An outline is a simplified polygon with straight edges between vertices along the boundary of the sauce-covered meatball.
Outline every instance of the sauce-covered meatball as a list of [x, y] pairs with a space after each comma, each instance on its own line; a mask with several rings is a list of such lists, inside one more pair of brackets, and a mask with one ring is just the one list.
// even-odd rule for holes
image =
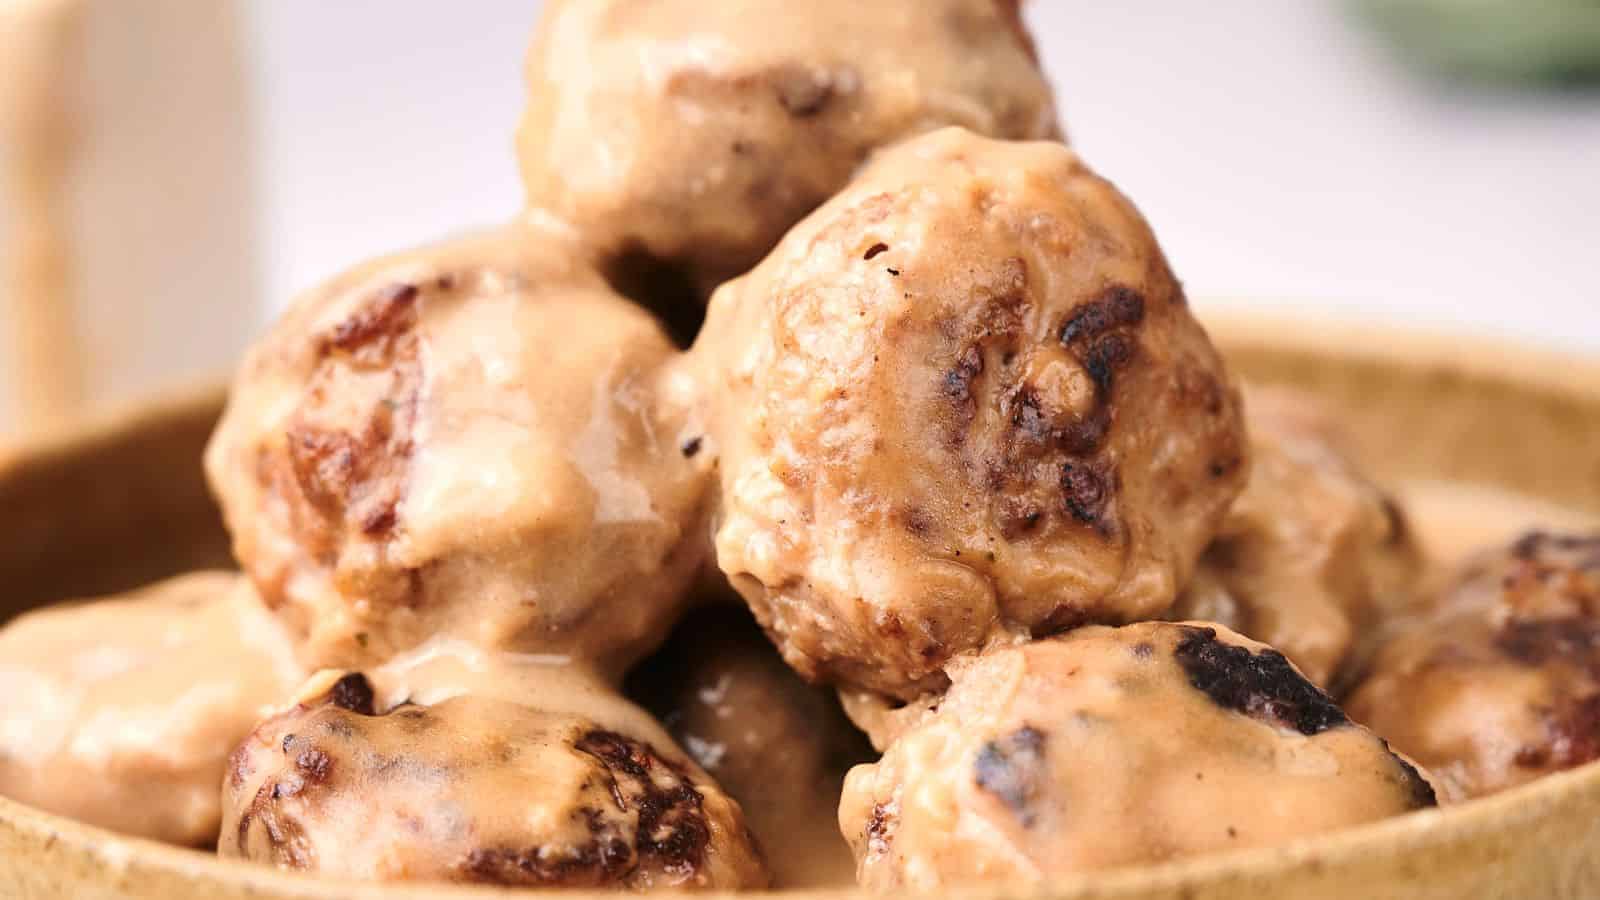
[[296, 870], [381, 881], [441, 881], [531, 887], [755, 889], [767, 885], [766, 871], [737, 805], [679, 750], [651, 719], [599, 682], [565, 667], [527, 662], [504, 663], [468, 650], [453, 664], [459, 679], [433, 672], [323, 673], [306, 686], [297, 704], [265, 722], [236, 750], [224, 787], [225, 816], [219, 852]]
[[994, 642], [1055, 633], [1088, 622], [1128, 622], [1166, 613], [1246, 478], [1246, 443], [1237, 394], [1138, 210], [1061, 144], [995, 141], [948, 128], [881, 153], [846, 190], [796, 227], [757, 269], [718, 290], [692, 357], [714, 392], [712, 426], [721, 458], [722, 503], [716, 560], [802, 675], [908, 698], [943, 685], [943, 666], [952, 656]]
[[703, 610], [685, 619], [663, 649], [628, 677], [628, 692], [660, 719], [665, 727], [743, 808], [752, 829], [767, 850], [776, 888], [853, 885], [854, 861], [837, 827], [837, 803], [846, 773], [852, 766], [875, 758], [863, 735], [849, 723], [829, 690], [807, 685], [787, 667], [745, 610], [724, 607]]
[[576, 224], [620, 281], [673, 279], [689, 294], [708, 294], [713, 286], [752, 267], [794, 223], [845, 185], [858, 165], [876, 148], [940, 126], [958, 125], [998, 137], [1033, 140], [1057, 135], [1051, 92], [1035, 61], [1014, 0], [922, 0], [916, 3], [865, 3], [852, 0], [705, 2], [698, 0], [549, 0], [528, 63], [529, 100], [518, 143], [529, 202]]
[[1089, 626], [1063, 636], [962, 660], [952, 667], [952, 687], [916, 724], [896, 738], [880, 764], [856, 768], [849, 776], [840, 810], [840, 824], [856, 852], [861, 884], [875, 888], [933, 889], [969, 880], [1036, 882], [1077, 871], [1153, 862], [1221, 850], [1267, 845], [1436, 805], [1435, 793], [1422, 775], [1368, 731], [1351, 723], [1329, 697], [1298, 674], [1281, 654], [1214, 625], [1146, 623], [1116, 628]]
[[1449, 788], [1463, 796], [1485, 795], [1600, 758], [1600, 535], [1559, 535], [1535, 532], [1506, 548], [1483, 553], [1463, 568], [1427, 613], [1401, 626], [1377, 653], [1369, 672], [1348, 701], [1351, 714], [1434, 771]]
[[305, 674], [296, 664], [288, 636], [266, 611], [243, 578], [222, 572], [185, 576], [125, 596], [55, 607], [27, 614], [0, 630], [0, 794], [50, 811], [127, 834], [188, 846], [208, 845], [215, 840], [221, 815], [218, 792], [229, 752], [266, 710], [288, 695]]
[[302, 656], [312, 666], [352, 666], [386, 658], [436, 635], [456, 636], [487, 647], [562, 653], [625, 665], [663, 638], [704, 555], [703, 510], [712, 473], [675, 374], [671, 342], [649, 315], [611, 293], [597, 275], [579, 266], [564, 235], [547, 226], [508, 227], [381, 260], [352, 271], [301, 298], [246, 359], [206, 460], [242, 565], [302, 642]]
[[1361, 473], [1334, 418], [1314, 397], [1282, 387], [1247, 390], [1246, 405], [1252, 450], [1252, 468], [1247, 488], [1230, 510], [1217, 537], [1204, 553], [1195, 579], [1177, 606], [1175, 618], [1216, 621], [1282, 650], [1313, 682], [1329, 687], [1362, 640], [1387, 616], [1401, 612], [1409, 602], [1422, 559], [1397, 504]]

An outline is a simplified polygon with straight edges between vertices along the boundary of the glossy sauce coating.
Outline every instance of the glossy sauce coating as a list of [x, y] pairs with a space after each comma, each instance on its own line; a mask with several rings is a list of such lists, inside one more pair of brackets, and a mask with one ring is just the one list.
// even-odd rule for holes
[[526, 887], [759, 889], [767, 884], [766, 868], [738, 808], [646, 715], [585, 671], [532, 657], [492, 654], [458, 645], [437, 643], [368, 676], [328, 671], [309, 681], [294, 705], [262, 724], [235, 752], [223, 793], [226, 812], [219, 852], [284, 868], [381, 881], [444, 881]]
[[1454, 793], [1468, 797], [1493, 793], [1600, 758], [1600, 534], [1555, 534], [1533, 531], [1506, 547], [1485, 551], [1464, 565], [1426, 613], [1396, 627], [1349, 700], [1351, 714], [1388, 737], [1398, 747], [1431, 768]]
[[663, 649], [628, 677], [628, 693], [659, 718], [670, 733], [743, 808], [749, 823], [767, 853], [777, 889], [853, 884], [854, 862], [837, 826], [837, 805], [846, 772], [854, 765], [875, 758], [865, 738], [845, 717], [831, 691], [807, 685], [786, 666], [745, 610], [725, 607], [702, 610], [683, 621]]
[[655, 293], [661, 279], [683, 283], [694, 306], [718, 283], [753, 266], [795, 222], [840, 189], [874, 149], [949, 124], [1009, 139], [1041, 139], [1057, 135], [1052, 97], [1021, 24], [1016, 0], [925, 0], [910, 4], [817, 0], [802, 4], [771, 0], [713, 3], [690, 0], [549, 0], [527, 62], [528, 104], [517, 140], [529, 203], [575, 224], [617, 279]]
[[367, 264], [302, 297], [246, 359], [205, 461], [242, 565], [302, 642], [302, 657], [312, 666], [347, 666], [379, 661], [441, 635], [492, 648], [562, 653], [621, 669], [663, 638], [704, 552], [703, 523], [711, 461], [690, 451], [699, 438], [669, 340], [648, 315], [610, 292], [597, 275], [581, 266], [565, 233], [550, 225], [529, 224], [489, 231]]
[[63, 815], [127, 834], [191, 847], [214, 842], [221, 814], [217, 790], [229, 752], [254, 723], [302, 679], [288, 639], [241, 577], [223, 572], [184, 576], [129, 595], [49, 608], [22, 616], [0, 629], [0, 794]]
[[883, 152], [843, 192], [795, 228], [757, 269], [717, 291], [692, 356], [712, 394], [712, 430], [722, 462], [716, 558], [795, 669], [807, 677], [909, 699], [943, 684], [943, 665], [956, 654], [1100, 621], [1131, 621], [1166, 613], [1247, 475], [1247, 448], [1237, 394], [1144, 221], [1126, 199], [1059, 143], [1001, 143], [947, 128]]
[[1174, 618], [1218, 621], [1285, 653], [1313, 682], [1329, 688], [1367, 634], [1409, 606], [1423, 561], [1399, 505], [1363, 473], [1347, 449], [1339, 424], [1314, 396], [1283, 388], [1259, 388], [1245, 392], [1253, 460], [1249, 485], [1230, 510], [1218, 535], [1202, 557], [1196, 576], [1177, 605]]
[[1378, 737], [1349, 722], [1330, 698], [1298, 674], [1280, 654], [1215, 625], [1151, 623], [1114, 628], [1092, 626], [1020, 647], [999, 649], [952, 665], [952, 688], [894, 741], [880, 763], [851, 771], [840, 807], [840, 823], [858, 858], [860, 884], [873, 889], [932, 890], [969, 881], [1039, 883], [1072, 872], [1147, 863], [1229, 849], [1269, 845], [1436, 805], [1434, 790], [1417, 770], [1390, 752]]

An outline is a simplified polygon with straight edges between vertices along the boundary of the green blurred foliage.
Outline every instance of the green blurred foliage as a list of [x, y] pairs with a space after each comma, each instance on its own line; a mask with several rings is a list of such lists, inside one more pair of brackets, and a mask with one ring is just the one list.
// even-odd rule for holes
[[1498, 80], [1578, 81], [1589, 82], [1600, 80], [1600, 0], [1350, 0], [1356, 8], [1386, 32], [1407, 54], [1428, 67], [1451, 73]]

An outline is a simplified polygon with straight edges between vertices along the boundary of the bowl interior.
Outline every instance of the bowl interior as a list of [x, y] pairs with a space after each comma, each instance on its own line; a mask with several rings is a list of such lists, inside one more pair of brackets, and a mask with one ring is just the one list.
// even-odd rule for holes
[[[1600, 527], [1600, 363], [1483, 341], [1469, 341], [1344, 324], [1250, 316], [1210, 315], [1207, 323], [1237, 372], [1251, 381], [1295, 385], [1319, 394], [1343, 414], [1377, 476], [1417, 503], [1456, 503], [1487, 541], [1539, 522], [1558, 527]], [[228, 565], [228, 543], [200, 472], [198, 459], [223, 403], [223, 389], [208, 386], [0, 456], [0, 619], [48, 602], [123, 590], [178, 572]], [[1600, 766], [1592, 765], [1495, 797], [1273, 848], [1067, 880], [1042, 891], [1050, 897], [1172, 898], [1408, 896], [1423, 897], [1582, 897], [1600, 894]], [[32, 897], [329, 898], [485, 896], [485, 891], [438, 887], [378, 887], [291, 876], [102, 832], [0, 800], [0, 892]], [[1474, 516], [1473, 492], [1517, 499], [1526, 516]], [[1016, 893], [975, 888], [960, 892], [987, 898]], [[816, 896], [857, 897], [858, 891], [815, 891]]]

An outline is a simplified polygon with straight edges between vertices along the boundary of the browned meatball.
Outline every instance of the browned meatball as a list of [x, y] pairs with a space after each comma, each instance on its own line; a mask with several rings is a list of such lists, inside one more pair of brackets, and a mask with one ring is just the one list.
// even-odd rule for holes
[[1332, 416], [1311, 396], [1281, 387], [1248, 390], [1246, 402], [1252, 450], [1252, 469], [1248, 486], [1230, 510], [1217, 538], [1204, 553], [1195, 579], [1177, 605], [1175, 618], [1216, 621], [1280, 649], [1314, 682], [1328, 687], [1362, 641], [1387, 616], [1402, 612], [1409, 604], [1422, 559], [1397, 504], [1366, 477], [1344, 447], [1348, 443]]
[[756, 270], [718, 290], [692, 356], [715, 391], [712, 429], [721, 455], [722, 500], [716, 558], [795, 668], [806, 676], [909, 698], [942, 685], [948, 659], [995, 641], [1050, 634], [1088, 622], [1132, 621], [1165, 613], [1246, 477], [1246, 444], [1237, 394], [1144, 221], [1126, 199], [1058, 143], [1001, 143], [949, 128], [882, 153], [846, 190], [795, 228]]
[[670, 342], [650, 316], [610, 292], [597, 275], [574, 263], [576, 251], [560, 232], [529, 225], [487, 232], [367, 264], [302, 297], [243, 363], [227, 412], [207, 454], [208, 475], [225, 511], [238, 558], [274, 608], [303, 640], [303, 657], [314, 666], [358, 665], [388, 657], [437, 634], [464, 638], [484, 646], [570, 654], [625, 665], [663, 638], [704, 555], [703, 518], [713, 461], [695, 452], [700, 442]]
[[221, 813], [217, 790], [231, 749], [271, 705], [280, 702], [303, 677], [288, 637], [265, 610], [246, 581], [233, 573], [201, 573], [174, 579], [125, 596], [49, 608], [25, 615], [0, 628], [0, 794], [50, 811], [127, 834], [189, 846], [208, 845], [216, 839]]
[[753, 889], [766, 886], [766, 872], [737, 807], [644, 714], [598, 683], [559, 667], [517, 666], [487, 669], [460, 683], [423, 679], [433, 696], [402, 700], [419, 687], [411, 676], [400, 676], [406, 687], [383, 687], [388, 675], [325, 673], [308, 685], [297, 705], [263, 723], [236, 751], [224, 787], [225, 818], [219, 852], [291, 869], [378, 881], [447, 881], [533, 887]]
[[951, 690], [893, 743], [880, 763], [851, 771], [839, 817], [858, 859], [861, 884], [876, 889], [932, 890], [967, 881], [1039, 883], [1077, 871], [1141, 864], [1229, 849], [1270, 845], [1436, 805], [1435, 793], [1423, 775], [1368, 731], [1350, 723], [1331, 699], [1297, 673], [1282, 655], [1218, 626], [1151, 622], [1118, 628], [1084, 627], [1061, 637], [986, 653], [953, 665]]
[[1014, 0], [923, 0], [917, 3], [865, 3], [849, 0], [706, 2], [699, 0], [549, 0], [527, 64], [529, 101], [518, 140], [529, 203], [575, 223], [620, 280], [658, 279], [645, 292], [659, 291], [663, 269], [672, 271], [688, 293], [708, 294], [716, 284], [753, 266], [795, 222], [845, 185], [855, 168], [876, 148], [943, 125], [961, 125], [978, 132], [1013, 139], [1038, 139], [1057, 135], [1051, 92], [1033, 57]]
[[1433, 770], [1454, 791], [1466, 797], [1488, 794], [1600, 758], [1600, 534], [1580, 536], [1531, 533], [1507, 548], [1481, 554], [1461, 571], [1430, 612], [1405, 625], [1378, 653], [1367, 676], [1350, 698], [1350, 713]]
[[628, 677], [628, 692], [659, 718], [669, 731], [741, 806], [766, 851], [777, 888], [853, 885], [854, 861], [837, 827], [837, 802], [848, 768], [874, 758], [864, 736], [850, 724], [830, 691], [806, 685], [786, 666], [745, 610], [726, 607], [702, 610], [684, 621], [661, 651]]

